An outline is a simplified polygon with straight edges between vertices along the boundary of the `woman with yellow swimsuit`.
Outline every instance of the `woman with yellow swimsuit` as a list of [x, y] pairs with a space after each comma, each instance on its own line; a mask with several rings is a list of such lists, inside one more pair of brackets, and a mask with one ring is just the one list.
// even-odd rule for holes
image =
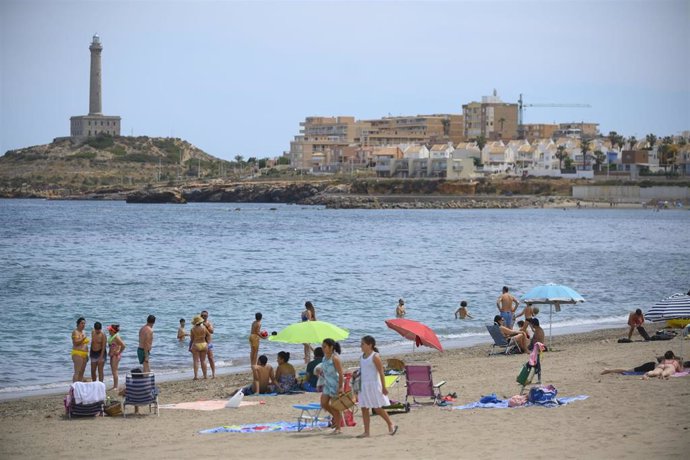
[[206, 359], [208, 346], [208, 342], [211, 338], [208, 329], [203, 325], [204, 321], [203, 317], [196, 315], [192, 321], [193, 326], [190, 332], [191, 351], [193, 355], [193, 360], [194, 380], [198, 380], [198, 371], [199, 365], [200, 363], [204, 379], [207, 379], [207, 372]]
[[88, 358], [88, 346], [89, 340], [84, 332], [85, 324], [85, 318], [81, 317], [76, 320], [77, 327], [73, 330], [71, 335], [73, 346], [71, 353], [72, 360], [74, 365], [73, 382], [83, 381], [84, 374]]

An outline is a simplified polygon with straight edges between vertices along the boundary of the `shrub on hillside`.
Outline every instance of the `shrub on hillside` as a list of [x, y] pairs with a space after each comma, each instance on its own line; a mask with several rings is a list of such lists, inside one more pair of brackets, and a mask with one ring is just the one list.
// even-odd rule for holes
[[105, 149], [114, 146], [114, 141], [112, 136], [105, 134], [100, 134], [95, 137], [91, 137], [87, 139], [85, 143], [90, 146], [96, 149]]

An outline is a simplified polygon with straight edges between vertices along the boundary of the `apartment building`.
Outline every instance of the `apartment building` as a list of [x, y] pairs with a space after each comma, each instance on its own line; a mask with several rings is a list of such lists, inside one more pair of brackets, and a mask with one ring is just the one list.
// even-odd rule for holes
[[504, 103], [498, 96], [495, 90], [492, 96], [483, 96], [481, 102], [471, 102], [462, 106], [465, 126], [464, 134], [467, 139], [475, 139], [480, 136], [484, 136], [488, 140], [508, 140], [517, 138], [518, 120], [518, 104], [514, 103]]
[[424, 144], [428, 145], [449, 142], [455, 143], [463, 141], [464, 135], [464, 129], [463, 116], [458, 114], [434, 114], [428, 115], [389, 117], [362, 121], [361, 144], [365, 146], [387, 146], [404, 144]]
[[362, 128], [366, 126], [366, 122], [357, 122], [353, 116], [321, 117], [314, 116], [306, 118], [301, 124], [300, 135], [295, 136], [290, 145], [290, 160], [294, 168], [302, 169], [322, 168], [324, 164], [339, 163], [339, 151], [358, 142], [361, 135]]

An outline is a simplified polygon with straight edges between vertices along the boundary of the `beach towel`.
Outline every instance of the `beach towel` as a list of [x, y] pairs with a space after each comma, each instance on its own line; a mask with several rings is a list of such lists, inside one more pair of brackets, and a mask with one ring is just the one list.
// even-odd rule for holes
[[[202, 400], [200, 401], [186, 402], [174, 404], [164, 404], [159, 406], [160, 409], [180, 409], [189, 410], [208, 411], [219, 410], [225, 408], [228, 400]], [[242, 401], [239, 407], [259, 405], [260, 401]]]
[[272, 422], [261, 424], [227, 425], [199, 431], [200, 434], [227, 433], [254, 433], [277, 432], [290, 432], [307, 431], [316, 428], [328, 428], [328, 422], [317, 422], [314, 426], [310, 425], [306, 427], [304, 425], [298, 426], [298, 423], [294, 422], [283, 422]]
[[[489, 397], [484, 397], [479, 401], [459, 406], [453, 406], [452, 410], [464, 410], [482, 408], [509, 408], [509, 400], [503, 400], [496, 398], [496, 394], [489, 395]], [[528, 407], [532, 406], [551, 407], [558, 407], [562, 405], [566, 405], [574, 401], [587, 399], [588, 395], [577, 395], [579, 396], [557, 398], [554, 404], [537, 404], [529, 402], [522, 406], [515, 406], [518, 407]], [[481, 402], [486, 398], [487, 402]]]
[[72, 384], [75, 401], [76, 404], [92, 404], [105, 401], [106, 397], [106, 388], [103, 382], [98, 381], [96, 382], [75, 382]]

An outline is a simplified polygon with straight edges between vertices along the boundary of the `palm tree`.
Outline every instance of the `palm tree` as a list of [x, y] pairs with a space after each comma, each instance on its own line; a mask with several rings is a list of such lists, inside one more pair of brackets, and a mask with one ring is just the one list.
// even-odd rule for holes
[[637, 140], [635, 136], [630, 136], [628, 140], [628, 141], [630, 145], [630, 150], [634, 150], [635, 145], [637, 142]]
[[590, 141], [590, 140], [586, 138], [582, 138], [581, 141], [581, 149], [583, 157], [583, 170], [586, 170], [587, 164], [587, 153], [591, 150]]
[[649, 149], [652, 150], [653, 150], [655, 143], [656, 145], [657, 140], [657, 136], [654, 136], [656, 135], [650, 133], [646, 135], [646, 140], [649, 144]]
[[564, 159], [568, 157], [568, 152], [567, 154], [565, 145], [559, 145], [556, 150], [557, 150], [555, 156], [559, 161], [559, 170], [563, 169], [562, 168], [562, 162]]
[[488, 142], [487, 141], [484, 135], [479, 135], [475, 140], [476, 143], [480, 151], [481, 152], [486, 144]]
[[606, 156], [603, 151], [599, 150], [595, 150], [597, 151], [594, 151], [594, 159], [597, 170], [601, 172], [601, 166], [604, 162], [606, 160]]

